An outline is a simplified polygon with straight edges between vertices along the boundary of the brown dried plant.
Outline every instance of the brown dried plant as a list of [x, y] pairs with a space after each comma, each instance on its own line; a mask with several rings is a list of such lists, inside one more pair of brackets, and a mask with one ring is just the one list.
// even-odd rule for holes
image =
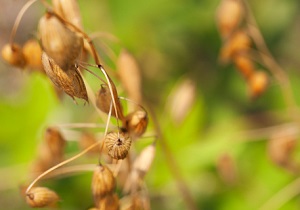
[[[28, 186], [25, 192], [25, 198], [28, 205], [34, 208], [39, 207], [54, 207], [59, 199], [58, 195], [53, 191], [45, 187], [35, 186], [43, 179], [66, 174], [72, 175], [77, 170], [86, 170], [84, 166], [64, 166], [91, 151], [99, 157], [101, 164], [94, 165], [94, 174], [92, 180], [91, 194], [94, 198], [94, 209], [120, 209], [121, 205], [130, 206], [134, 209], [149, 209], [149, 198], [145, 197], [142, 187], [143, 179], [150, 167], [155, 155], [155, 144], [146, 147], [139, 156], [131, 155], [133, 143], [143, 136], [148, 126], [148, 113], [142, 105], [141, 81], [139, 69], [134, 58], [125, 50], [121, 51], [117, 67], [122, 84], [130, 99], [120, 97], [115, 84], [100, 61], [96, 48], [92, 40], [83, 30], [79, 7], [76, 0], [65, 1], [61, 0], [53, 0], [50, 4], [45, 0], [40, 1], [46, 9], [46, 13], [40, 18], [38, 26], [38, 40], [30, 40], [22, 47], [13, 42], [20, 20], [25, 12], [36, 0], [31, 0], [26, 3], [19, 13], [12, 31], [10, 43], [2, 48], [2, 56], [9, 64], [19, 68], [36, 69], [42, 69], [55, 86], [67, 94], [74, 100], [78, 98], [91, 102], [96, 111], [100, 111], [106, 114], [104, 130], [100, 131], [101, 137], [89, 131], [88, 136], [86, 129], [102, 127], [95, 124], [84, 123], [64, 125], [53, 125], [46, 130], [44, 140], [39, 147], [37, 157], [33, 164], [31, 176], [35, 177]], [[68, 135], [62, 135], [67, 128], [85, 129], [79, 135], [78, 143], [81, 150], [77, 155], [65, 159], [65, 147], [67, 143]], [[119, 170], [123, 163], [123, 158], [125, 163], [133, 164], [133, 168], [128, 167], [122, 172], [127, 183], [133, 183], [132, 187], [126, 186], [127, 190], [121, 190], [122, 194], [116, 194], [117, 182], [119, 175]], [[101, 81], [101, 87], [95, 97], [94, 93], [80, 70], [86, 70]], [[131, 196], [130, 192], [134, 192], [133, 199], [129, 199], [125, 204], [120, 202], [121, 197]], [[120, 99], [124, 99], [132, 108], [124, 110]], [[95, 67], [103, 74], [104, 80], [96, 73], [87, 67]], [[87, 54], [92, 57], [96, 64], [86, 64]], [[112, 126], [111, 116], [115, 117], [116, 126]], [[148, 202], [137, 202], [141, 197]], [[137, 176], [139, 181], [133, 180]]]

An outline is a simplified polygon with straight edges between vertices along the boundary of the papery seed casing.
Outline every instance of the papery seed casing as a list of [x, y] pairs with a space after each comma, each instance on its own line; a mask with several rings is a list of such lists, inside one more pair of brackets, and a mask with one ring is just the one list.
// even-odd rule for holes
[[128, 135], [122, 132], [110, 132], [105, 136], [104, 143], [106, 148], [107, 148], [109, 156], [115, 159], [124, 159], [127, 155], [130, 149], [131, 144], [131, 140]]
[[265, 72], [261, 71], [257, 71], [249, 78], [248, 83], [250, 95], [251, 98], [256, 98], [262, 94], [267, 88], [269, 80], [268, 76]]
[[34, 39], [30, 39], [24, 44], [23, 48], [23, 52], [26, 62], [26, 67], [33, 70], [39, 70], [43, 72], [44, 72], [41, 58], [42, 54], [42, 50], [38, 41]]
[[25, 67], [26, 63], [26, 61], [24, 55], [22, 51], [22, 49], [18, 44], [14, 44], [10, 45], [11, 44], [6, 44], [2, 49], [2, 55], [3, 59], [11, 65], [16, 67], [23, 68]]
[[52, 15], [48, 13], [42, 17], [39, 22], [39, 31], [41, 39], [43, 49], [51, 59], [52, 58], [55, 62], [61, 69], [65, 71], [69, 70], [70, 66], [74, 65], [75, 61], [79, 56], [82, 50], [83, 42], [82, 38], [65, 26], [59, 19]]
[[101, 210], [119, 210], [120, 208], [119, 199], [117, 195], [118, 194], [109, 194], [105, 196], [106, 197], [101, 198], [99, 202], [98, 203], [98, 209]]
[[222, 0], [222, 1], [218, 8], [217, 13], [216, 20], [217, 18], [217, 24], [219, 28], [220, 33], [223, 39], [227, 39], [240, 23], [244, 13], [240, 0]]
[[113, 175], [113, 174], [109, 168], [105, 166], [100, 165], [98, 166], [97, 166], [94, 172], [92, 180], [92, 191], [95, 203], [97, 206], [97, 204], [100, 200], [102, 198], [109, 194], [112, 194], [116, 186], [116, 183], [115, 178]]
[[26, 197], [26, 201], [31, 207], [35, 208], [48, 207], [56, 203], [59, 199], [58, 195], [53, 191], [45, 187], [34, 187], [27, 193]]
[[117, 61], [117, 66], [118, 74], [120, 78], [120, 80], [125, 90], [128, 94], [128, 98], [132, 100], [139, 105], [142, 101], [141, 84], [141, 79], [140, 70], [136, 60], [135, 59], [130, 53], [125, 50], [122, 50]]
[[[96, 95], [96, 106], [103, 112], [107, 114], [109, 113], [111, 106], [111, 116], [112, 116], [116, 117], [115, 106], [114, 108], [111, 95], [108, 85], [104, 84], [102, 84], [100, 89]], [[119, 119], [123, 119], [123, 108], [118, 98], [115, 102], [116, 102], [116, 107]]]
[[82, 23], [79, 6], [76, 0], [52, 0], [54, 9], [55, 12], [61, 16], [66, 20], [74, 25], [80, 29], [82, 29], [83, 28]]
[[61, 89], [70, 96], [74, 99], [74, 97], [82, 98], [83, 99], [87, 101], [88, 101], [88, 98], [86, 88], [80, 73], [75, 67], [76, 66], [70, 67], [71, 69], [66, 71], [62, 70], [55, 62], [52, 58], [50, 58], [44, 51], [42, 54], [42, 62], [46, 73], [51, 80], [57, 87]]
[[125, 127], [126, 129], [129, 133], [131, 137], [136, 138], [141, 137], [139, 136], [143, 135], [147, 128], [148, 122], [148, 117], [146, 111], [142, 110], [137, 110], [129, 114], [125, 117]]

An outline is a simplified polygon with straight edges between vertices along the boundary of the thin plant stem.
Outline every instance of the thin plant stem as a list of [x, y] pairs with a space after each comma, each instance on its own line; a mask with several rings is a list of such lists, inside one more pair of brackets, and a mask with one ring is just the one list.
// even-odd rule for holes
[[31, 182], [31, 184], [27, 187], [26, 192], [27, 196], [28, 195], [31, 189], [34, 185], [35, 183], [41, 179], [46, 175], [58, 168], [80, 157], [85, 154], [98, 145], [104, 140], [102, 138], [102, 140], [95, 143], [90, 146], [81, 152], [74, 156], [52, 167], [47, 170], [41, 174], [35, 179]]
[[29, 0], [22, 8], [18, 14], [18, 15], [15, 21], [12, 31], [11, 30], [10, 40], [9, 42], [12, 47], [13, 45], [13, 44], [16, 33], [17, 30], [21, 20], [23, 16], [26, 11], [31, 5], [37, 1], [38, 0]]
[[298, 178], [286, 186], [274, 195], [262, 205], [259, 209], [260, 210], [275, 210], [280, 208], [286, 203], [294, 197], [300, 193], [300, 178]]
[[175, 159], [171, 151], [163, 134], [160, 128], [160, 126], [155, 114], [153, 110], [149, 107], [147, 108], [150, 112], [154, 126], [154, 128], [157, 134], [161, 147], [166, 158], [167, 164], [171, 172], [171, 173], [174, 177], [178, 188], [186, 205], [187, 209], [192, 210], [196, 210], [198, 209], [190, 191], [186, 183], [185, 182], [183, 177], [180, 171], [178, 164]]

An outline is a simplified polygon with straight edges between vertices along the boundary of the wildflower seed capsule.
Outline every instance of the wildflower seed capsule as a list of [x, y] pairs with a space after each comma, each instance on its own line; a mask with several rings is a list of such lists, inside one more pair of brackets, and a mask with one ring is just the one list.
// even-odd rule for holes
[[26, 200], [27, 204], [34, 208], [49, 207], [55, 204], [59, 199], [58, 195], [53, 191], [45, 187], [33, 187], [26, 195]]
[[120, 80], [124, 88], [128, 95], [128, 98], [139, 104], [140, 103], [142, 102], [141, 83], [141, 79], [140, 70], [136, 60], [135, 59], [130, 53], [125, 50], [122, 50], [117, 61], [117, 66], [118, 74], [120, 78]]
[[239, 72], [243, 75], [245, 79], [249, 79], [255, 71], [254, 64], [252, 60], [246, 56], [241, 54], [237, 54], [239, 55], [234, 56], [234, 62]]
[[79, 8], [78, 4], [76, 0], [52, 0], [54, 11], [68, 21], [77, 27], [81, 29], [83, 28], [82, 26], [82, 22]]
[[30, 69], [37, 70], [44, 72], [42, 63], [41, 58], [42, 54], [42, 50], [37, 40], [31, 39], [24, 44], [23, 48], [23, 52], [26, 62], [26, 67]]
[[86, 88], [80, 73], [75, 67], [76, 66], [71, 67], [71, 69], [66, 71], [62, 70], [55, 62], [52, 58], [51, 58], [44, 52], [42, 54], [42, 61], [44, 69], [47, 75], [55, 85], [57, 87], [62, 90], [70, 96], [71, 96], [74, 101], [74, 97], [82, 98], [88, 102], [88, 98]]
[[250, 48], [252, 44], [252, 42], [246, 30], [238, 30], [226, 41], [221, 50], [221, 61], [224, 63], [226, 63], [231, 60], [235, 56], [238, 54], [246, 54]]
[[139, 136], [143, 135], [147, 128], [148, 122], [148, 117], [146, 111], [142, 110], [136, 110], [136, 111], [126, 116], [125, 121], [125, 127], [126, 129], [129, 133], [131, 137], [136, 138], [141, 137]]
[[105, 166], [100, 165], [98, 166], [97, 166], [94, 172], [92, 180], [92, 191], [95, 203], [97, 206], [97, 204], [100, 200], [102, 198], [109, 194], [112, 194], [115, 189], [116, 185], [115, 176], [114, 178], [113, 174], [109, 168]]
[[118, 194], [109, 194], [105, 196], [106, 197], [101, 198], [99, 202], [98, 203], [98, 209], [101, 210], [119, 210], [120, 208], [119, 199], [117, 195]]
[[244, 14], [244, 11], [240, 2], [240, 0], [222, 0], [222, 1], [218, 8], [216, 18], [220, 33], [223, 39], [227, 39], [230, 35], [237, 27], [239, 25]]
[[22, 48], [18, 45], [14, 43], [15, 44], [6, 44], [2, 49], [2, 55], [3, 59], [11, 65], [16, 67], [23, 68], [25, 67], [26, 63], [26, 61], [24, 55], [22, 51]]
[[248, 81], [249, 90], [250, 94], [250, 97], [254, 99], [261, 95], [266, 89], [268, 85], [268, 76], [265, 72], [261, 71], [257, 71], [252, 75]]
[[[111, 115], [115, 117], [116, 117], [115, 106], [114, 108], [111, 95], [108, 85], [104, 84], [102, 84], [101, 87], [96, 96], [96, 106], [103, 112], [107, 114], [109, 114], [110, 108], [111, 106]], [[118, 98], [115, 102], [116, 102], [116, 107], [119, 120], [123, 118], [123, 108]]]
[[127, 134], [122, 132], [110, 132], [105, 136], [104, 143], [108, 151], [108, 155], [114, 159], [124, 159], [127, 155], [130, 149], [131, 144], [131, 140]]
[[68, 28], [57, 18], [48, 13], [42, 17], [39, 22], [39, 33], [40, 33], [43, 50], [45, 51], [50, 58], [52, 58], [55, 62], [62, 70], [67, 71], [71, 65], [74, 65], [75, 61], [78, 57], [81, 52], [83, 44], [83, 41], [81, 37], [77, 36], [77, 34]]

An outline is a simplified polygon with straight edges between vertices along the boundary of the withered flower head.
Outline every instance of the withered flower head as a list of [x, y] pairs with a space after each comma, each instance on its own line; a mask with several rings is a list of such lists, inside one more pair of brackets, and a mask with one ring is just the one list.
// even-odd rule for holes
[[126, 129], [132, 137], [137, 138], [144, 134], [145, 130], [146, 131], [148, 123], [148, 119], [147, 112], [143, 110], [137, 110], [129, 114], [125, 117], [125, 127]]
[[44, 51], [42, 54], [42, 61], [44, 68], [45, 71], [48, 76], [57, 87], [61, 89], [70, 96], [74, 99], [74, 97], [82, 98], [83, 99], [87, 101], [88, 101], [88, 98], [86, 88], [80, 73], [79, 72], [75, 66], [71, 67], [70, 68], [69, 70], [65, 71], [60, 68], [55, 62], [52, 58], [48, 57], [48, 56]]
[[2, 55], [3, 59], [11, 65], [16, 67], [23, 68], [25, 67], [26, 63], [26, 61], [24, 55], [22, 51], [22, 49], [19, 45], [15, 44], [6, 44], [2, 49]]
[[59, 199], [58, 195], [53, 191], [45, 187], [34, 187], [27, 193], [26, 198], [26, 200], [27, 204], [34, 208], [49, 207], [55, 204]]
[[102, 198], [109, 194], [112, 194], [116, 186], [116, 183], [115, 178], [113, 175], [113, 174], [109, 168], [105, 166], [100, 165], [98, 166], [97, 166], [94, 172], [92, 180], [92, 191], [94, 198], [95, 204], [97, 204], [101, 198]]
[[67, 71], [71, 65], [74, 65], [75, 61], [78, 57], [81, 52], [83, 44], [82, 38], [68, 28], [56, 17], [48, 13], [40, 19], [39, 24], [39, 31], [41, 39], [43, 49], [51, 59], [52, 58], [55, 62], [62, 70]]
[[127, 134], [122, 132], [111, 132], [107, 134], [104, 140], [105, 147], [107, 148], [109, 156], [110, 156], [115, 159], [124, 159], [127, 155], [131, 145], [131, 140]]
[[[116, 114], [114, 106], [113, 106], [111, 94], [108, 85], [102, 83], [101, 87], [96, 96], [96, 106], [103, 112], [107, 114], [109, 113], [110, 109], [111, 105], [112, 106], [111, 115], [115, 117], [116, 117]], [[116, 102], [116, 105], [118, 116], [121, 120], [123, 117], [123, 108], [118, 98], [115, 102]]]

